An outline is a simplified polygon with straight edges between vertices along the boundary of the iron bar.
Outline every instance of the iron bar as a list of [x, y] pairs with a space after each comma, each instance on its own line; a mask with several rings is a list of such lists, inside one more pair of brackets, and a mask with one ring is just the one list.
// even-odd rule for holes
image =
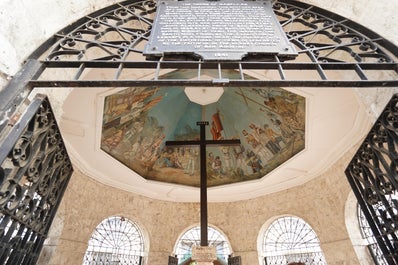
[[[162, 69], [166, 68], [175, 69], [196, 69], [200, 64], [203, 69], [218, 69], [218, 62], [188, 61], [122, 61], [107, 61], [103, 60], [89, 61], [80, 60], [78, 61], [40, 61], [40, 64], [47, 68], [79, 68], [83, 62], [86, 68], [101, 68], [118, 68], [122, 62], [125, 69], [138, 69], [143, 68], [152, 69], [156, 69], [159, 63]], [[259, 70], [260, 69], [266, 70], [275, 69], [282, 65], [284, 69], [293, 70], [308, 69], [306, 70], [316, 69], [319, 64], [323, 69], [334, 70], [354, 70], [358, 63], [363, 69], [370, 70], [392, 70], [397, 71], [398, 63], [394, 62], [373, 63], [361, 62], [350, 63], [348, 62], [281, 62], [262, 62], [252, 61], [230, 62], [220, 62], [224, 70], [225, 69], [239, 69], [239, 63], [245, 69]]]
[[161, 67], [161, 59], [157, 64], [155, 74], [154, 80], [158, 80], [159, 79], [159, 75]]
[[241, 80], [245, 80], [245, 77], [244, 72], [242, 66], [241, 62], [240, 64], [239, 62], [239, 72]]
[[[328, 63], [324, 62], [304, 63], [274, 62], [220, 62], [216, 63], [212, 62], [188, 61], [184, 62], [174, 61], [137, 62], [85, 61], [71, 61], [67, 62], [59, 61], [56, 62], [46, 61], [41, 63], [48, 69], [59, 68], [76, 69], [75, 78], [79, 78], [83, 70], [87, 70], [99, 68], [104, 69], [115, 69], [117, 75], [108, 79], [100, 80], [52, 80], [48, 78], [39, 77], [31, 80], [28, 84], [32, 87], [86, 87], [135, 86], [143, 86], [148, 85], [153, 86], [184, 85], [195, 86], [265, 86], [306, 87], [372, 87], [376, 86], [385, 87], [394, 87], [398, 85], [398, 63]], [[184, 79], [173, 79], [159, 78], [161, 69], [194, 69], [198, 71], [197, 79], [188, 80]], [[155, 75], [154, 80], [119, 79], [122, 72], [127, 69], [152, 69]], [[244, 78], [243, 71], [249, 71], [251, 70], [277, 70], [280, 76], [278, 80], [250, 80]], [[299, 80], [289, 79], [284, 72], [292, 70], [301, 70], [314, 71], [314, 74], [319, 75], [322, 80]], [[359, 76], [360, 80], [331, 80], [327, 78], [325, 70], [334, 71], [349, 71], [350, 74]], [[391, 78], [384, 80], [372, 80], [364, 71], [391, 71]], [[200, 80], [200, 74], [203, 69], [211, 69], [218, 70], [219, 78], [211, 81], [207, 80]], [[222, 69], [235, 70], [240, 73], [240, 79], [224, 80], [222, 77]]]
[[357, 81], [353, 80], [338, 81], [330, 80], [293, 80], [288, 82], [281, 80], [237, 80], [229, 79], [228, 82], [213, 82], [213, 80], [161, 80], [94, 80], [72, 81], [47, 81], [41, 80], [31, 81], [29, 84], [33, 87], [130, 87], [153, 86], [202, 86], [211, 87], [215, 86], [232, 87], [272, 87], [270, 86], [279, 87], [328, 87], [343, 88], [360, 87], [364, 88], [369, 87], [398, 87], [398, 80], [383, 80], [373, 81], [361, 80]]
[[[14, 145], [21, 136], [23, 132], [24, 131], [20, 129], [27, 127], [31, 119], [32, 118], [26, 115], [21, 118], [22, 119], [18, 122], [18, 126], [12, 126], [12, 127], [8, 134], [4, 139], [0, 153], [0, 163], [6, 159], [9, 154], [9, 150], [13, 150], [12, 149]], [[41, 100], [34, 100], [29, 106], [26, 111], [26, 113], [36, 113], [41, 104]]]
[[115, 75], [115, 78], [114, 79], [118, 80], [123, 69], [123, 63], [121, 63], [117, 69], [117, 71]]
[[197, 72], [198, 70], [197, 80], [200, 80], [201, 76], [201, 68], [202, 70], [201, 65], [199, 62], [198, 67]]
[[85, 69], [85, 65], [86, 64], [82, 63], [81, 64], [78, 69], [78, 70], [73, 79], [74, 80], [79, 80], [80, 78], [80, 77], [84, 71]]
[[360, 65], [357, 64], [356, 69], [356, 71], [361, 80], [368, 80], [368, 79], [360, 66]]
[[284, 72], [284, 70], [281, 64], [280, 63], [279, 59], [276, 55], [275, 58], [275, 59], [278, 63], [278, 72], [280, 76], [281, 81], [282, 80], [286, 80], [286, 76]]
[[320, 65], [320, 64], [315, 65], [317, 66], [317, 71], [322, 80], [328, 80], [328, 79], [323, 69]]
[[43, 72], [43, 64], [35, 60], [28, 60], [24, 68], [17, 73], [9, 83], [9, 84], [0, 91], [0, 132], [2, 131], [9, 121], [14, 114], [19, 105], [23, 102], [31, 90], [33, 88], [29, 86], [29, 81], [37, 74]]

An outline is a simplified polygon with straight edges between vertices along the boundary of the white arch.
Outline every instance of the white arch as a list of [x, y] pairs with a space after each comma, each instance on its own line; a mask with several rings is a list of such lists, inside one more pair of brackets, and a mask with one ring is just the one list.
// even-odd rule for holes
[[[289, 217], [296, 221], [301, 223], [301, 225], [306, 227], [311, 233], [312, 237], [310, 243], [309, 248], [301, 250], [294, 250], [291, 254], [302, 254], [309, 253], [306, 251], [312, 250], [311, 253], [319, 252], [322, 255], [317, 257], [320, 258], [320, 264], [327, 264], [321, 248], [319, 239], [316, 233], [312, 227], [302, 218], [294, 215], [285, 214], [285, 215], [274, 216], [266, 221], [261, 228], [258, 235], [257, 242], [257, 247], [259, 255], [258, 254], [259, 264], [261, 265], [265, 265], [265, 261], [264, 259], [267, 255], [264, 249], [264, 242], [266, 239], [267, 233], [272, 229], [274, 224], [280, 219]], [[281, 231], [281, 235], [282, 235], [288, 231]], [[281, 250], [282, 255], [286, 255], [282, 253], [285, 250]]]
[[352, 244], [358, 259], [361, 265], [370, 265], [374, 264], [368, 252], [366, 247], [368, 242], [363, 237], [360, 230], [360, 226], [358, 218], [358, 203], [354, 194], [351, 190], [346, 201], [345, 208], [345, 220], [346, 228], [350, 238]]
[[[208, 235], [212, 231], [218, 232], [220, 236], [227, 246], [229, 251], [225, 251], [224, 253], [216, 253], [219, 254], [224, 254], [224, 259], [226, 255], [227, 256], [233, 253], [233, 251], [229, 240], [227, 236], [221, 229], [214, 225], [210, 224], [208, 224]], [[173, 249], [173, 254], [171, 255], [179, 255], [180, 242], [187, 233], [193, 229], [198, 229], [199, 232], [200, 230], [200, 225], [201, 224], [197, 223], [188, 227], [181, 232], [177, 239]], [[195, 241], [195, 245], [200, 245], [200, 234], [197, 234], [194, 239]], [[211, 247], [212, 243], [212, 239], [210, 235], [209, 237], [209, 244]]]
[[263, 253], [263, 249], [262, 244], [263, 246], [263, 240], [265, 233], [270, 225], [277, 219], [289, 215], [285, 214], [287, 215], [282, 215], [274, 216], [268, 219], [262, 226], [258, 234], [257, 241], [257, 250], [259, 263], [260, 265], [264, 265], [265, 264], [264, 259], [265, 253]]
[[115, 258], [128, 261], [137, 257], [137, 261], [139, 260], [138, 256], [143, 257], [145, 262], [147, 254], [147, 248], [145, 245], [145, 235], [141, 227], [134, 221], [123, 216], [116, 216], [111, 216], [104, 219], [96, 226], [89, 240], [87, 249], [83, 259], [83, 264], [91, 264], [92, 261], [96, 262], [97, 258], [113, 260]]

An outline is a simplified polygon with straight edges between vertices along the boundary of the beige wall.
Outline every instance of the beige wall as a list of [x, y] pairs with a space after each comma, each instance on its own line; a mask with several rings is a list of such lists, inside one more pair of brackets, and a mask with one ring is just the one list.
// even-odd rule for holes
[[[148, 265], [163, 265], [167, 263], [167, 257], [171, 253], [178, 237], [186, 228], [199, 222], [199, 203], [178, 203], [159, 201], [143, 197], [105, 186], [80, 173], [76, 172], [73, 176], [65, 194], [54, 224], [50, 232], [50, 237], [43, 252], [41, 259], [41, 264], [59, 265], [64, 264], [72, 265], [82, 264], [83, 255], [87, 247], [87, 243], [96, 226], [104, 219], [110, 216], [121, 215], [137, 222], [146, 232], [149, 245]], [[347, 163], [353, 154], [349, 154], [330, 169], [326, 174], [304, 185], [292, 189], [251, 200], [228, 203], [209, 203], [209, 223], [216, 226], [223, 231], [230, 241], [234, 254], [242, 256], [244, 265], [258, 265], [257, 239], [262, 226], [269, 220], [281, 215], [294, 215], [302, 218], [310, 224], [317, 234], [329, 265], [354, 264], [359, 264], [347, 232], [345, 224], [345, 205], [350, 189], [343, 173]]]

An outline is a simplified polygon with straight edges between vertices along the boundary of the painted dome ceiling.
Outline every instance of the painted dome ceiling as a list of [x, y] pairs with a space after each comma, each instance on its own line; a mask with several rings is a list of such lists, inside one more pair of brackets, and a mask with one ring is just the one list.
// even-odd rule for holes
[[[258, 179], [263, 177], [305, 148], [305, 98], [301, 96], [280, 88], [266, 87], [225, 87], [223, 93], [217, 90], [215, 102], [206, 104], [206, 100], [214, 97], [212, 87], [205, 88], [197, 87], [189, 88], [177, 87], [145, 87], [124, 89], [105, 97], [104, 102], [101, 143], [101, 149], [147, 180], [173, 183], [196, 187], [200, 185], [200, 162], [198, 146], [167, 146], [165, 141], [175, 141], [198, 140], [200, 136], [200, 128], [197, 124], [198, 121], [208, 121], [206, 128], [206, 140], [239, 139], [241, 144], [233, 146], [210, 146], [206, 148], [206, 158], [208, 187]], [[195, 77], [196, 71], [181, 70], [165, 74], [169, 80], [174, 77], [191, 79]], [[208, 70], [203, 75], [213, 79], [217, 77], [217, 71]], [[187, 95], [184, 90], [198, 91], [197, 95]], [[232, 77], [238, 73], [232, 71], [227, 74]]]

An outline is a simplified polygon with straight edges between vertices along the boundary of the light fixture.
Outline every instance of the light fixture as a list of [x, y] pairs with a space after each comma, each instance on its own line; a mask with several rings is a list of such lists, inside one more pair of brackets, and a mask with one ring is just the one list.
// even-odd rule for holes
[[217, 102], [223, 94], [224, 90], [222, 87], [186, 87], [184, 91], [190, 101], [201, 105], [206, 105]]

